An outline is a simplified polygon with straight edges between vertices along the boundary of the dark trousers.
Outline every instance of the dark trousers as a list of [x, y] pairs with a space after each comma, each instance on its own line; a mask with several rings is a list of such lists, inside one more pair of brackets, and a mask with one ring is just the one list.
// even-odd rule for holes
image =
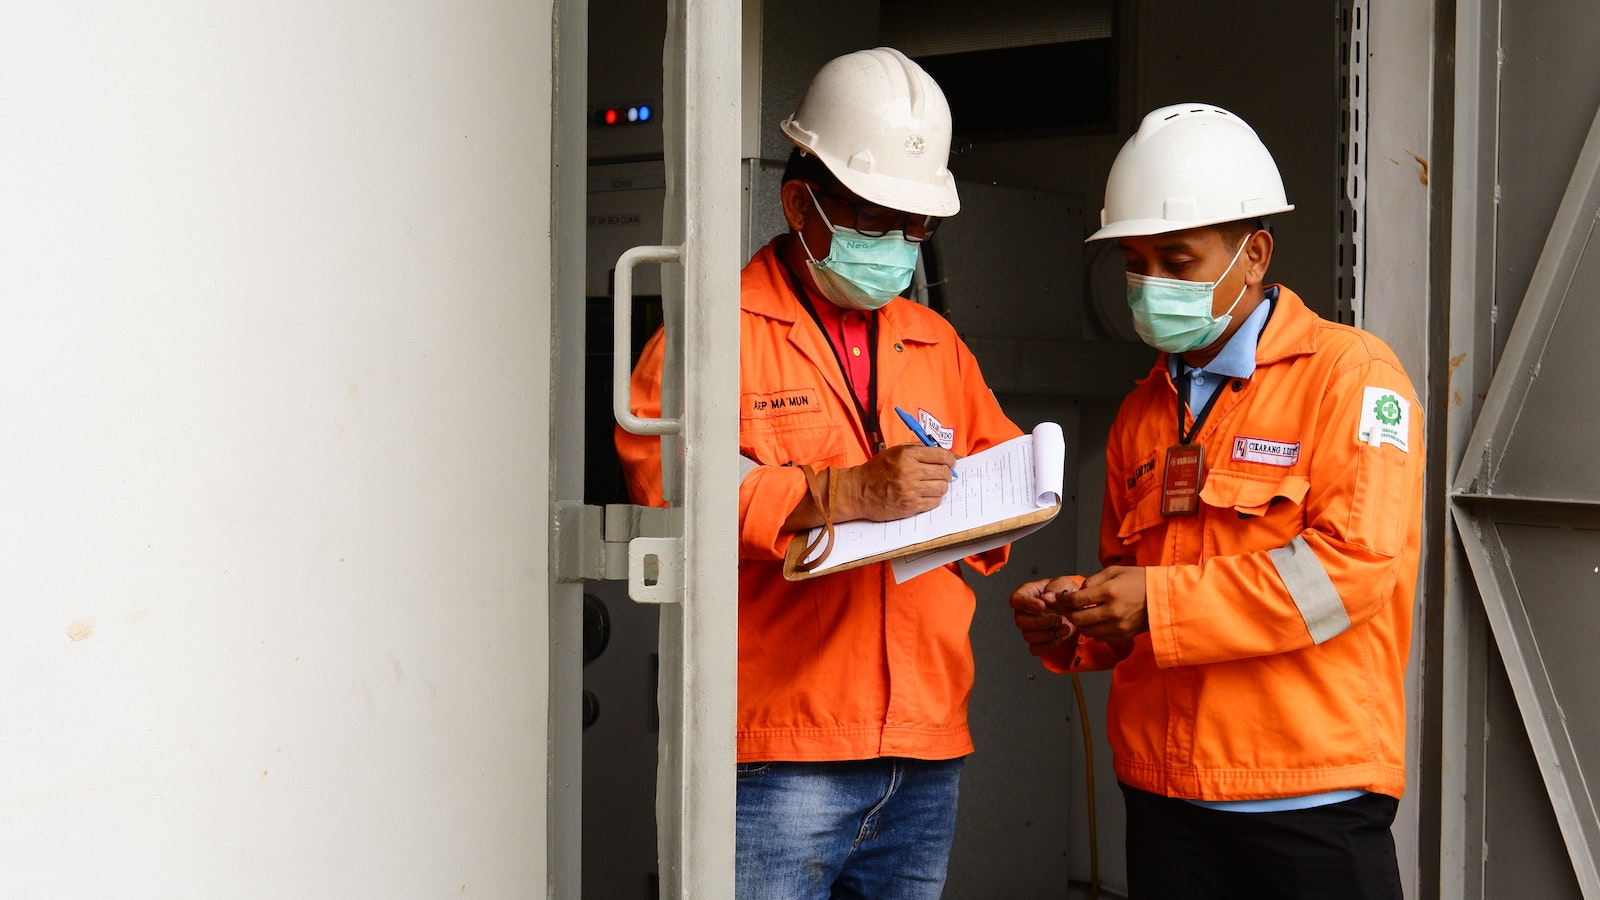
[[1122, 785], [1127, 811], [1126, 853], [1131, 900], [1276, 900], [1280, 898], [1350, 900], [1401, 900], [1402, 892], [1391, 828], [1398, 800], [1375, 792], [1344, 802], [1309, 809], [1258, 813], [1218, 811]]

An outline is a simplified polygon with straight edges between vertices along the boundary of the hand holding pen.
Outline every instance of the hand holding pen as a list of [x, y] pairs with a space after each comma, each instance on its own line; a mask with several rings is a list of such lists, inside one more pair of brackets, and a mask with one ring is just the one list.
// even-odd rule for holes
[[[854, 520], [887, 521], [900, 519], [936, 508], [947, 493], [957, 459], [955, 454], [937, 444], [902, 410], [895, 408], [922, 445], [904, 443], [889, 447], [859, 466], [831, 468], [829, 478], [837, 480], [837, 486], [830, 486], [834, 494], [831, 522], [841, 522]], [[813, 527], [823, 523], [822, 511], [808, 495], [784, 523], [784, 531]]]

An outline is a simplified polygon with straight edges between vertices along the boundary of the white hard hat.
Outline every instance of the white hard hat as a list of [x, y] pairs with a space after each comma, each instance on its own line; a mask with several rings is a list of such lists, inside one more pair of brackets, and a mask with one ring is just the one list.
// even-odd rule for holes
[[1226, 110], [1206, 104], [1188, 103], [1159, 108], [1148, 114], [1115, 159], [1108, 177], [1100, 228], [1088, 240], [1152, 235], [1291, 211], [1279, 172], [1268, 150], [1247, 123]]
[[960, 206], [954, 179], [947, 167], [952, 128], [949, 107], [941, 88], [921, 67], [894, 48], [878, 48], [850, 53], [830, 61], [815, 75], [795, 112], [779, 125], [783, 133], [802, 150], [815, 155], [844, 186], [867, 201], [904, 212], [943, 217], [955, 215]]

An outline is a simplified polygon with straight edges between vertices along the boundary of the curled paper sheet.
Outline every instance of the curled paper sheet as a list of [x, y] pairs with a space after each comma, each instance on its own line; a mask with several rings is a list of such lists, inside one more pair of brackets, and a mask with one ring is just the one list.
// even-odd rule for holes
[[[985, 499], [1010, 511], [1008, 517], [1044, 508], [1059, 507], [1063, 493], [1065, 450], [1063, 431], [1057, 422], [1042, 422], [1031, 433], [958, 462], [956, 470], [965, 474], [967, 464], [983, 459], [985, 481], [998, 491], [985, 490]], [[1048, 518], [970, 542], [893, 560], [891, 566], [896, 582], [900, 583], [952, 561], [1000, 547], [1019, 539], [1049, 523]], [[1004, 453], [996, 460], [987, 457], [1020, 443], [1028, 450]], [[1025, 483], [1016, 483], [1017, 474], [1031, 475]], [[960, 480], [951, 483], [953, 493]]]

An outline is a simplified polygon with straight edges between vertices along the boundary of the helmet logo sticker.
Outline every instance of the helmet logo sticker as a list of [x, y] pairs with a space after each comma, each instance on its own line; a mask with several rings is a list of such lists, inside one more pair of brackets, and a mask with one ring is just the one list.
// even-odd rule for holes
[[923, 136], [919, 134], [914, 133], [907, 136], [904, 146], [905, 152], [907, 156], [914, 159], [921, 158], [924, 154], [926, 150], [926, 142]]

